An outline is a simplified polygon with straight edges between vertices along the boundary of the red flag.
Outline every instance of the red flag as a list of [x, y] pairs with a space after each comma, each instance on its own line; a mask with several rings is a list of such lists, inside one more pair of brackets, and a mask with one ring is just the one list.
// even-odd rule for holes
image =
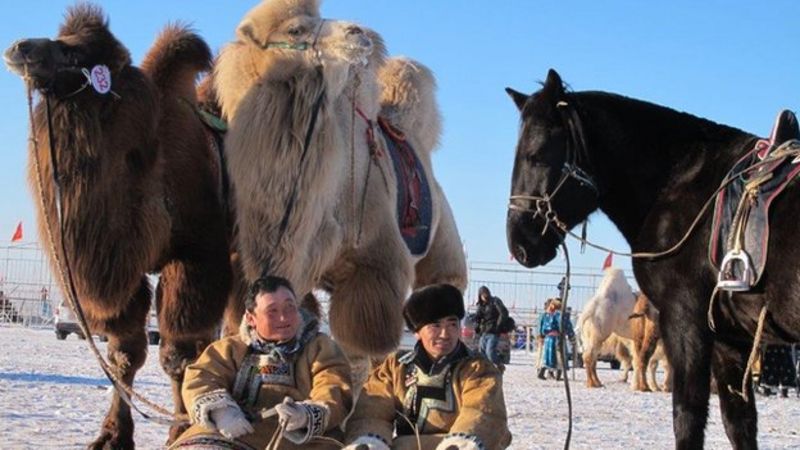
[[20, 241], [23, 239], [23, 233], [22, 222], [20, 221], [17, 226], [15, 231], [11, 239], [11, 242], [15, 242]]
[[613, 253], [609, 252], [603, 263], [602, 270], [604, 270], [612, 266], [613, 258]]

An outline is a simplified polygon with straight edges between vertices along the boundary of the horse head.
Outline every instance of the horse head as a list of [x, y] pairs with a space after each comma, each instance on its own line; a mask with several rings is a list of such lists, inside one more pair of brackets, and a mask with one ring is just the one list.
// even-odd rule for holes
[[555, 257], [558, 245], [563, 241], [566, 231], [583, 220], [598, 207], [598, 190], [592, 176], [579, 115], [558, 74], [551, 69], [541, 90], [531, 95], [526, 95], [508, 88], [507, 92], [520, 110], [522, 126], [517, 146], [512, 178], [511, 195], [507, 218], [507, 241], [512, 254], [519, 263], [527, 267], [533, 267], [545, 264]]
[[55, 40], [45, 38], [23, 39], [15, 42], [4, 52], [4, 59], [8, 69], [21, 76], [37, 90], [61, 98], [76, 95], [90, 85], [101, 91], [107, 86], [110, 90], [110, 80], [112, 75], [131, 63], [129, 52], [108, 30], [108, 23], [99, 7], [87, 4], [79, 4], [70, 8]]

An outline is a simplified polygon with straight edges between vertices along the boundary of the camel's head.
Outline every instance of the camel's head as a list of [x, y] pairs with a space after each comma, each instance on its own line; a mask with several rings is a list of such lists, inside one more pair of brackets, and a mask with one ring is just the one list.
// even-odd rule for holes
[[237, 29], [238, 41], [261, 51], [270, 52], [280, 52], [280, 58], [310, 65], [359, 64], [365, 65], [373, 51], [374, 45], [369, 31], [352, 23], [320, 18], [318, 0], [266, 0], [248, 12]]
[[[45, 38], [17, 40], [4, 52], [4, 59], [8, 69], [23, 77], [37, 90], [60, 97], [79, 92], [90, 84], [99, 90], [103, 85], [103, 77], [111, 75], [130, 63], [130, 54], [110, 32], [102, 11], [99, 7], [86, 4], [79, 4], [68, 10], [64, 24], [61, 26], [58, 37], [54, 40]], [[95, 73], [95, 68], [104, 66], [109, 70]]]

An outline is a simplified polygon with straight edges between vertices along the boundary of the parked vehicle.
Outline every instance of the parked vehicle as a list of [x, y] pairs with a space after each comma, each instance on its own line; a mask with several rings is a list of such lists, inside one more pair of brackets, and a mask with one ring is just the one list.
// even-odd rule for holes
[[[81, 330], [78, 321], [68, 303], [63, 299], [54, 312], [54, 322], [56, 338], [60, 340], [65, 340], [69, 334], [73, 333], [80, 339], [85, 339], [85, 335]], [[160, 340], [160, 335], [155, 308], [151, 308], [146, 326], [146, 331], [149, 345], [158, 345]], [[107, 341], [107, 337], [98, 334], [98, 339], [102, 342]]]
[[69, 334], [74, 333], [78, 336], [79, 339], [85, 339], [85, 336], [81, 330], [76, 317], [69, 305], [65, 300], [61, 300], [54, 312], [54, 322], [56, 338], [64, 341]]
[[148, 320], [146, 326], [146, 330], [148, 338], [148, 343], [151, 345], [158, 345], [160, 341], [160, 334], [158, 324], [156, 309], [152, 307], [149, 313]]

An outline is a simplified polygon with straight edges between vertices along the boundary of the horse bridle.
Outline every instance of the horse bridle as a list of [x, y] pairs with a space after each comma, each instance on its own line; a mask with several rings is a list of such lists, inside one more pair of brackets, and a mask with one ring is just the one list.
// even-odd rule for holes
[[[588, 161], [587, 146], [582, 124], [577, 110], [565, 101], [559, 101], [556, 105], [570, 134], [566, 148], [566, 156], [561, 171], [561, 176], [551, 192], [538, 195], [510, 195], [508, 209], [515, 211], [532, 213], [534, 218], [541, 216], [545, 222], [541, 234], [544, 235], [552, 224], [562, 231], [568, 231], [568, 226], [558, 216], [552, 204], [554, 198], [570, 178], [577, 181], [580, 186], [592, 191], [595, 197], [599, 197], [600, 193], [598, 186], [591, 175], [579, 165], [582, 157]], [[516, 203], [522, 201], [532, 202], [533, 206], [523, 206]]]

